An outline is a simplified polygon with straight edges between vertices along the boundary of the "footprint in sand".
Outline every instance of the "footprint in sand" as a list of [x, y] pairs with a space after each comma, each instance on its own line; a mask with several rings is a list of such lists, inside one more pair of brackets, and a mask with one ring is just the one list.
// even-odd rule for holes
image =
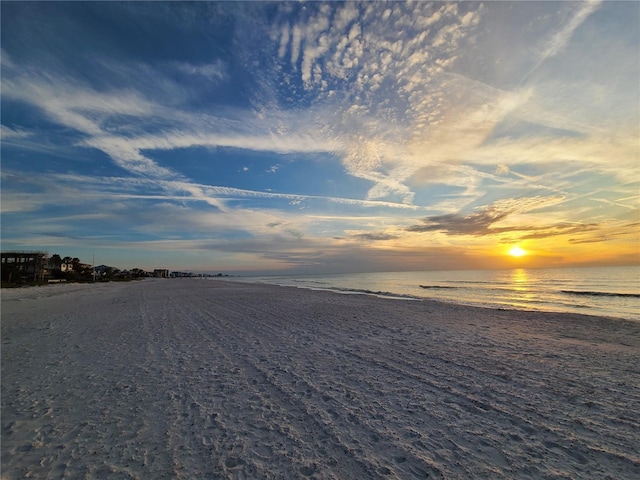
[[270, 446], [266, 445], [258, 445], [253, 449], [256, 456], [257, 456], [264, 459], [268, 459], [272, 457], [273, 455], [273, 450]]
[[309, 477], [315, 473], [316, 471], [316, 466], [314, 465], [307, 465], [302, 467], [301, 466], [300, 471], [301, 475], [306, 476], [304, 477]]
[[231, 469], [237, 468], [242, 466], [245, 462], [241, 459], [234, 457], [229, 457], [225, 460], [224, 464], [226, 468]]

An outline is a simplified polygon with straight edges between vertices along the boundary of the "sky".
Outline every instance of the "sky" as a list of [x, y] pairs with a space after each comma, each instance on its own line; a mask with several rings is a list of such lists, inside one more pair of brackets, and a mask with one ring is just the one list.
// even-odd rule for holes
[[[1, 249], [41, 250], [117, 267], [235, 273], [322, 273], [640, 264], [640, 4], [636, 2], [192, 2], [1, 2]], [[516, 245], [527, 255], [508, 255]]]

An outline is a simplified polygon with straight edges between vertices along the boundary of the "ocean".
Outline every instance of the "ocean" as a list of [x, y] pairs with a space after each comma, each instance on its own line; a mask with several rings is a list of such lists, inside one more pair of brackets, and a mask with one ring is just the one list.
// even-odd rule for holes
[[325, 275], [278, 275], [228, 278], [237, 281], [256, 282], [303, 288], [334, 291], [346, 294], [368, 294], [403, 299], [431, 299], [486, 307], [568, 312], [615, 317], [640, 321], [640, 266], [620, 267], [531, 269], [450, 271], [389, 272]]

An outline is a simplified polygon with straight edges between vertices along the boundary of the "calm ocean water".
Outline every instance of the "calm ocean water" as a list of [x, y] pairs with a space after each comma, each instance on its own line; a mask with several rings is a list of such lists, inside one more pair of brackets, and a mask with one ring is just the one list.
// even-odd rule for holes
[[402, 298], [426, 298], [459, 303], [492, 307], [579, 313], [617, 317], [640, 321], [640, 267], [627, 267], [532, 269], [457, 271], [392, 272], [330, 275], [236, 277], [231, 279], [238, 281], [257, 282], [305, 288], [337, 291], [343, 293], [367, 293]]

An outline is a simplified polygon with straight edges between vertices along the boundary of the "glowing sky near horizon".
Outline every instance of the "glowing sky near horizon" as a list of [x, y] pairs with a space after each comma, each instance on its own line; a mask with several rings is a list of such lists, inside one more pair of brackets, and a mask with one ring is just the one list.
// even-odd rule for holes
[[[209, 271], [333, 272], [534, 266], [639, 264], [640, 257], [640, 4], [633, 2], [273, 2], [137, 2], [2, 2], [2, 80], [2, 249], [46, 250], [114, 266]], [[528, 252], [524, 257], [507, 255], [515, 244]]]

